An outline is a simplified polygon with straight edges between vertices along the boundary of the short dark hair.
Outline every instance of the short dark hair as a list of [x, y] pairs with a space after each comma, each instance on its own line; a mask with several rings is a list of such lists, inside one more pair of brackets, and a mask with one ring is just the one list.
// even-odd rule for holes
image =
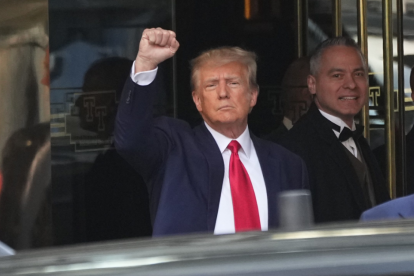
[[290, 103], [293, 99], [297, 98], [300, 91], [298, 88], [307, 88], [307, 78], [310, 72], [309, 57], [300, 57], [292, 62], [289, 66], [284, 75], [282, 81], [282, 88], [281, 97], [282, 107], [285, 114], [290, 107]]

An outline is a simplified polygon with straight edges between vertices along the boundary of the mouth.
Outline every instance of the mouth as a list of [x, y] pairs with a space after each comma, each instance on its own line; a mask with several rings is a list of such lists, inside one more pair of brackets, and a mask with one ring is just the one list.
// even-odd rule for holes
[[233, 107], [229, 105], [227, 105], [225, 106], [219, 107], [218, 110], [226, 110], [234, 108]]
[[358, 99], [358, 97], [354, 96], [355, 97], [350, 96], [347, 96], [343, 97], [339, 97], [339, 99], [343, 101], [354, 100]]

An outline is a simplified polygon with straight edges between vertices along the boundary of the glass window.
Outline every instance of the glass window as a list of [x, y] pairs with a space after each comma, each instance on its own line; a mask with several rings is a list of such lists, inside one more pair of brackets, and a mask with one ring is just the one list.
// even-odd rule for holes
[[[149, 1], [94, 1], [51, 1], [49, 10], [50, 30], [50, 92], [52, 163], [52, 196], [53, 218], [55, 233], [55, 244], [63, 244], [147, 236], [151, 235], [151, 223], [149, 215], [148, 193], [141, 176], [134, 171], [117, 153], [113, 147], [114, 122], [122, 88], [131, 71], [132, 63], [136, 56], [141, 35], [144, 28], [155, 27], [172, 28], [172, 1], [163, 0]], [[173, 101], [172, 89], [167, 86], [164, 93], [160, 95], [156, 105], [157, 116], [172, 113]], [[168, 83], [172, 83], [172, 62], [167, 62], [160, 67], [160, 76]]]

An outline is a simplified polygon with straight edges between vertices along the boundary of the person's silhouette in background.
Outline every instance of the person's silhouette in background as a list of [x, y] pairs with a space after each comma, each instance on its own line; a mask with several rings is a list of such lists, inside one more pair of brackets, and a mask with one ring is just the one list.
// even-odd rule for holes
[[[150, 236], [152, 231], [149, 213], [149, 205], [147, 189], [143, 180], [112, 147], [98, 155], [91, 169], [85, 176], [84, 198], [85, 206], [86, 241], [98, 241], [146, 236]], [[114, 121], [117, 109], [117, 104], [125, 81], [128, 77], [133, 62], [123, 58], [114, 57], [99, 60], [92, 65], [85, 74], [83, 86], [83, 94], [77, 100], [75, 104], [79, 109], [82, 128], [96, 132], [99, 137], [103, 138], [111, 136], [114, 128]], [[96, 101], [102, 106], [106, 106], [106, 115], [103, 119], [105, 130], [99, 130], [96, 123], [86, 121], [86, 109], [82, 101], [90, 92], [111, 91], [116, 91], [116, 96], [109, 99], [103, 97], [99, 98], [99, 93], [94, 93]]]
[[[407, 177], [407, 194], [414, 194], [414, 128], [413, 126], [406, 136], [406, 155]], [[373, 150], [373, 151], [381, 167], [381, 171], [385, 173], [387, 167], [386, 160], [386, 148], [384, 144], [383, 144]], [[410, 83], [412, 94], [411, 92], [411, 97], [414, 102], [414, 68], [412, 68], [410, 76]]]
[[299, 118], [307, 112], [313, 100], [312, 94], [309, 92], [307, 84], [307, 78], [310, 71], [309, 58], [305, 57], [301, 57], [292, 62], [285, 73], [282, 82], [282, 91], [281, 96], [282, 108], [284, 117], [278, 128], [272, 131], [266, 138], [271, 141], [278, 142], [281, 136], [282, 136], [290, 130]]

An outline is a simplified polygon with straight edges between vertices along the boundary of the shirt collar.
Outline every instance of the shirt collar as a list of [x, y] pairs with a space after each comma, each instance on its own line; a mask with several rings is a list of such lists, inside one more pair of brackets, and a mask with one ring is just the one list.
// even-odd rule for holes
[[[327, 113], [319, 109], [320, 113], [327, 119], [333, 123], [339, 126], [340, 127], [340, 131], [338, 133], [335, 129], [334, 132], [339, 138], [339, 136], [340, 132], [342, 131], [344, 127], [350, 128], [349, 127], [341, 118], [340, 120], [340, 118]], [[355, 122], [353, 119], [352, 126], [352, 131], [356, 129]]]
[[282, 122], [287, 129], [289, 130], [293, 127], [293, 123], [292, 122], [289, 118], [285, 117], [284, 117]]
[[226, 150], [229, 143], [233, 140], [237, 140], [241, 146], [241, 150], [244, 152], [248, 159], [249, 157], [250, 159], [251, 147], [251, 143], [252, 143], [249, 132], [248, 126], [246, 126], [246, 128], [244, 132], [236, 139], [232, 139], [218, 132], [212, 128], [205, 122], [204, 122], [206, 127], [212, 135], [218, 146], [222, 155], [225, 150]]

